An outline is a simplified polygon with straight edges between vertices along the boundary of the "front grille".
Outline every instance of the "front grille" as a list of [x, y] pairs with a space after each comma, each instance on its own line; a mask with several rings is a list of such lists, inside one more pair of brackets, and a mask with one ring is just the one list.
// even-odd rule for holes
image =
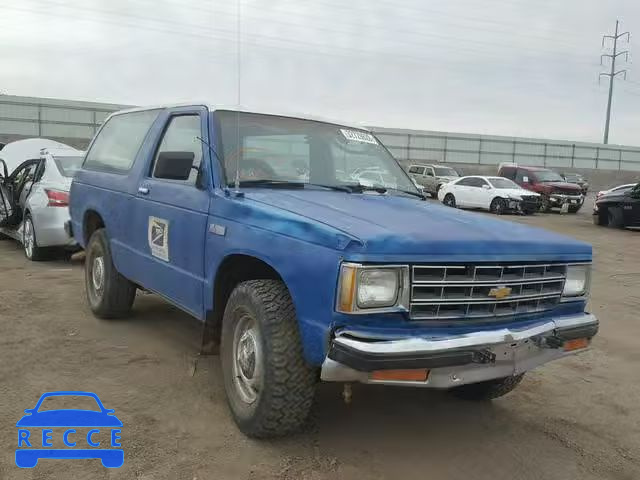
[[521, 264], [519, 265], [479, 265], [413, 266], [412, 273], [410, 315], [413, 320], [470, 320], [498, 318], [542, 312], [553, 308], [559, 302], [564, 286], [567, 264]]
[[552, 194], [560, 194], [572, 196], [577, 196], [581, 194], [581, 190], [576, 190], [564, 188], [556, 187], [554, 189]]

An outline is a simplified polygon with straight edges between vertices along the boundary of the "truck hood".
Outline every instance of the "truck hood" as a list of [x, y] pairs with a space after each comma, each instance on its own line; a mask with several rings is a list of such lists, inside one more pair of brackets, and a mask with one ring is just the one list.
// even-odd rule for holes
[[545, 186], [551, 188], [555, 190], [571, 190], [577, 193], [581, 193], [581, 187], [576, 184], [564, 182], [540, 182], [540, 185]]
[[436, 178], [440, 180], [444, 180], [443, 179], [448, 181], [452, 181], [456, 180], [460, 178], [459, 176], [437, 176]]
[[[428, 260], [445, 258], [450, 261], [482, 258], [486, 260], [590, 260], [592, 246], [548, 231], [512, 222], [495, 219], [487, 215], [459, 210], [409, 197], [374, 194], [356, 194], [311, 190], [289, 191], [258, 189], [247, 189], [244, 196], [247, 200], [257, 202], [295, 214], [294, 218], [305, 217], [306, 223], [333, 229], [348, 236], [351, 241], [344, 244], [342, 249], [353, 254], [348, 258], [355, 260], [361, 257], [376, 256], [378, 261], [388, 261], [405, 258]], [[284, 228], [283, 222], [267, 222], [260, 227], [273, 229]], [[286, 234], [314, 230], [287, 228]]]

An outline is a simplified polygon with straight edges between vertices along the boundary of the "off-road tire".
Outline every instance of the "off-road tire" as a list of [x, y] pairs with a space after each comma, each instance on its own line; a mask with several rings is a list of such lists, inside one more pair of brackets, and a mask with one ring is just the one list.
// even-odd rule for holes
[[457, 397], [465, 400], [486, 401], [500, 397], [509, 393], [517, 387], [524, 377], [524, 373], [517, 375], [488, 381], [465, 385], [451, 389], [451, 393]]
[[450, 207], [455, 208], [457, 207], [455, 196], [451, 193], [447, 193], [443, 199], [442, 203]]
[[[221, 344], [221, 361], [227, 400], [235, 421], [241, 431], [251, 437], [262, 438], [282, 436], [303, 429], [310, 413], [314, 397], [317, 371], [306, 363], [304, 359], [296, 314], [292, 300], [286, 286], [279, 280], [250, 280], [238, 284], [230, 295], [223, 317]], [[254, 402], [250, 404], [242, 400], [234, 383], [233, 345], [235, 328], [242, 315], [252, 315], [257, 327], [261, 353], [262, 370], [262, 388]]]
[[501, 215], [505, 213], [507, 209], [507, 205], [505, 200], [503, 198], [497, 197], [492, 200], [492, 201], [490, 205], [490, 212], [495, 214], [497, 215]]
[[[107, 236], [105, 229], [98, 229], [91, 235], [86, 249], [85, 270], [85, 289], [88, 303], [94, 315], [103, 319], [123, 318], [129, 314], [136, 295], [136, 286], [117, 271], [113, 263]], [[94, 291], [92, 278], [94, 259], [101, 254], [103, 258], [103, 269], [104, 273], [103, 280], [102, 294], [98, 295]]]
[[607, 210], [608, 213], [607, 218], [607, 225], [612, 228], [617, 228], [619, 229], [624, 228], [624, 213], [621, 207], [609, 207]]

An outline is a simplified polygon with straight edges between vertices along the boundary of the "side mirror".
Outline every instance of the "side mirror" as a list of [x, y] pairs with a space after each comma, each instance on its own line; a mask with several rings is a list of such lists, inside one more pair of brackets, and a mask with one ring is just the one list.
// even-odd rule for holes
[[193, 163], [195, 156], [193, 152], [163, 152], [158, 155], [154, 171], [154, 177], [173, 180], [187, 180], [191, 172]]
[[483, 183], [482, 188], [488, 190], [490, 189], [490, 186], [486, 184], [484, 184]]

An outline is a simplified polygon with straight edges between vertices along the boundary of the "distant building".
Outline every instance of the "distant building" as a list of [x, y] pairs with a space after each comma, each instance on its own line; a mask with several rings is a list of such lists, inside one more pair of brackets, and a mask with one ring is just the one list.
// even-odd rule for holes
[[23, 138], [42, 137], [50, 138], [78, 148], [85, 148], [95, 133], [99, 126], [110, 113], [128, 107], [123, 105], [56, 99], [4, 95], [0, 95], [0, 145]]

